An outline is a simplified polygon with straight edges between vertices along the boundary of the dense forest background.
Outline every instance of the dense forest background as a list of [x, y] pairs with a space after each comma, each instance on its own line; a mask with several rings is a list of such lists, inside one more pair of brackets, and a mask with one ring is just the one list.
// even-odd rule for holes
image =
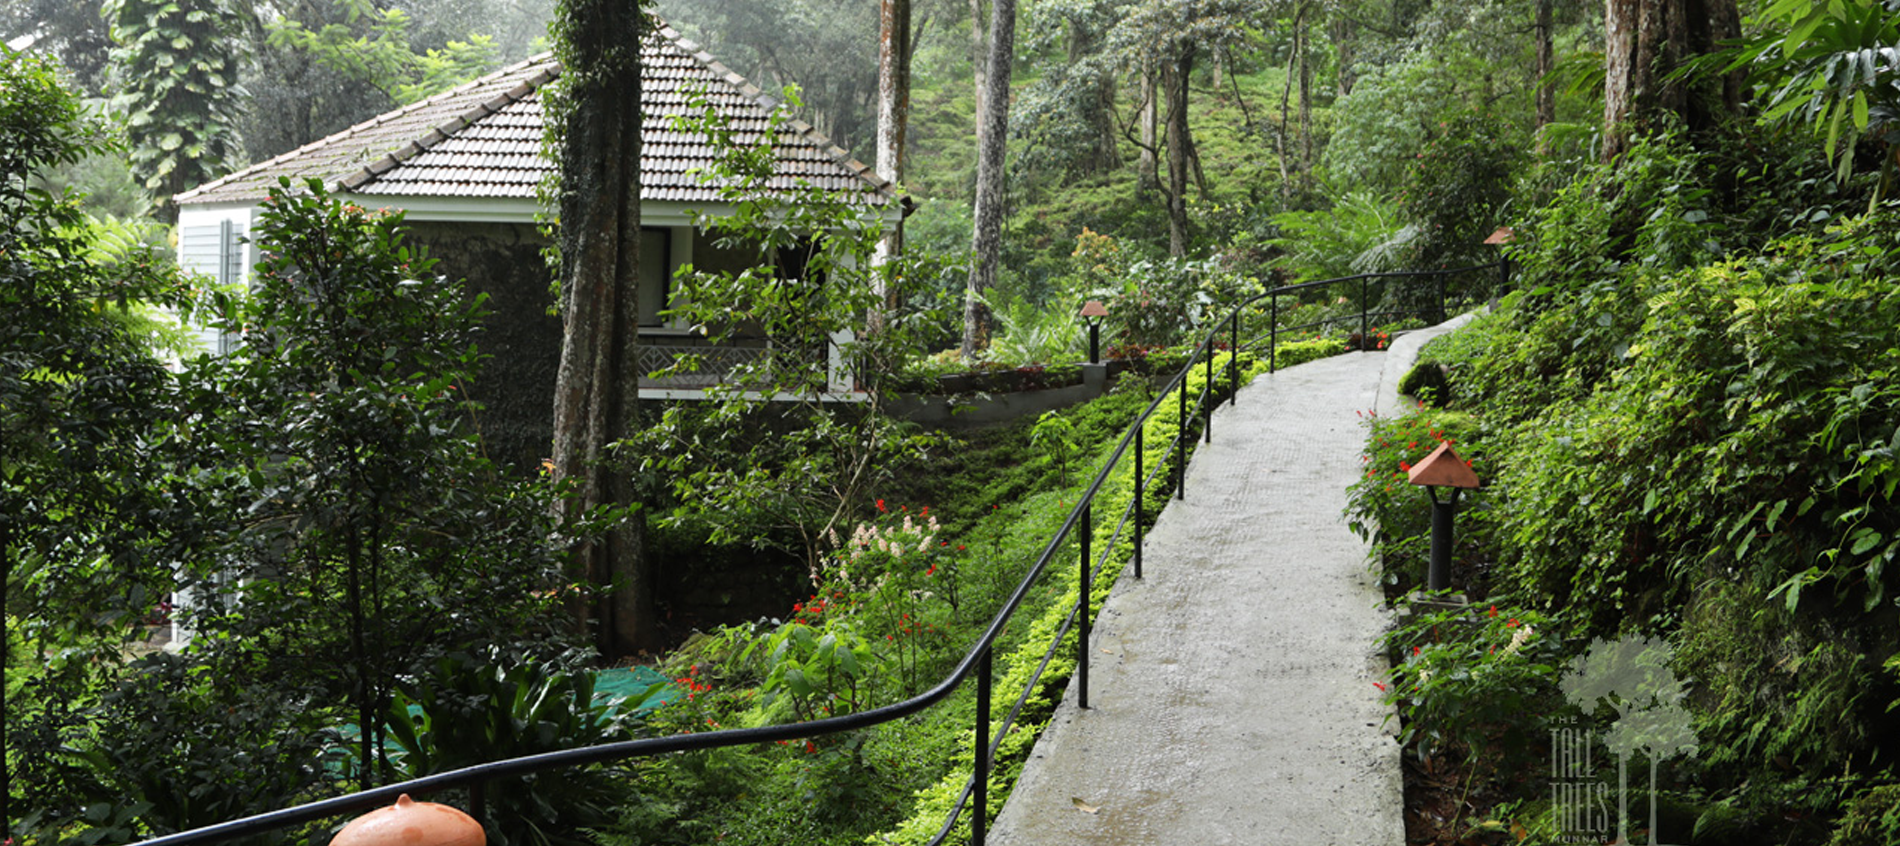
[[[1490, 613], [1413, 614], [1388, 640], [1415, 810], [1437, 814], [1417, 840], [1498, 843], [1562, 839], [1531, 757], [1553, 719], [1629, 708], [1630, 696], [1564, 687], [1602, 641], [1638, 635], [1669, 641], [1686, 683], [1665, 690], [1671, 743], [1649, 742], [1648, 770], [1675, 781], [1648, 823], [1707, 842], [1872, 844], [1900, 839], [1900, 739], [1890, 717], [1900, 701], [1900, 486], [1895, 189], [1900, 146], [1900, 0], [1362, 0], [975, 0], [917, 0], [910, 10], [906, 252], [921, 263], [838, 262], [908, 283], [880, 391], [972, 367], [1033, 370], [1079, 358], [1078, 306], [1104, 300], [1112, 356], [1163, 362], [1224, 306], [1281, 282], [1512, 259], [1515, 291], [1459, 282], [1495, 310], [1432, 348], [1409, 381], [1427, 408], [1374, 424], [1352, 510], [1396, 596], [1420, 581], [1424, 513], [1403, 472], [1437, 441], [1457, 440], [1489, 483], [1463, 522], [1456, 584]], [[169, 196], [547, 48], [547, 21], [587, 0], [25, 0], [0, 8], [7, 85], [0, 88], [0, 273], [0, 552], [7, 557], [7, 825], [30, 843], [118, 842], [479, 760], [613, 739], [783, 722], [906, 696], [947, 663], [1012, 584], [1006, 555], [1047, 539], [1078, 497], [1070, 469], [1145, 406], [1149, 385], [1134, 378], [1092, 407], [965, 439], [870, 413], [673, 405], [631, 436], [654, 548], [696, 560], [702, 577], [769, 547], [810, 597], [769, 618], [706, 628], [659, 662], [684, 700], [638, 720], [593, 706], [596, 663], [570, 618], [598, 586], [574, 581], [561, 541], [600, 532], [629, 511], [555, 516], [560, 484], [508, 477], [484, 460], [456, 383], [475, 376], [474, 311], [448, 286], [414, 286], [400, 220], [312, 194], [274, 201], [258, 230], [277, 250], [249, 300], [197, 287], [170, 267]], [[589, 770], [505, 795], [511, 843], [922, 841], [958, 788], [969, 696], [926, 720], [805, 743]], [[813, 0], [663, 0], [655, 12], [764, 89], [798, 85], [799, 114], [863, 161], [878, 159], [880, 4]], [[207, 592], [202, 643], [183, 655], [131, 651], [180, 579]], [[185, 343], [149, 306], [219, 318], [248, 330], [249, 354], [163, 366]], [[973, 347], [964, 272], [988, 264], [995, 280], [969, 286], [996, 323]], [[1031, 636], [1057, 638], [1047, 613], [1009, 644], [1004, 675], [1026, 674]], [[995, 91], [1009, 92], [1000, 180], [977, 128], [1001, 113]], [[1310, 355], [1372, 341], [1317, 329]], [[870, 563], [825, 534], [884, 540]], [[999, 260], [984, 258], [984, 219], [1000, 207]], [[1336, 316], [1362, 304], [1311, 296], [1298, 309]], [[841, 296], [830, 319], [855, 321], [874, 306]], [[510, 734], [456, 735], [472, 712]]]
[[[1599, 113], [1602, 7], [1578, 2], [1131, 3], [1025, 2], [1020, 19], [1009, 124], [1004, 291], [1040, 304], [1084, 228], [1142, 256], [1204, 259], [1219, 256], [1264, 274], [1275, 213], [1323, 208], [1354, 197], [1399, 198], [1428, 144], [1478, 120], [1493, 137], [1493, 155], [1469, 179], [1507, 174], [1538, 131], [1547, 155], [1588, 156]], [[85, 187], [98, 208], [128, 218], [179, 190], [286, 151], [545, 48], [549, 0], [190, 0], [178, 3], [31, 0], [0, 10], [0, 29], [10, 44], [61, 58], [74, 84], [103, 107], [123, 116], [132, 155], [98, 157], [65, 169], [51, 181]], [[864, 162], [876, 156], [878, 8], [875, 3], [665, 1], [655, 13], [767, 90], [799, 85], [805, 118]], [[920, 0], [912, 13], [912, 84], [907, 188], [923, 203], [909, 229], [920, 248], [956, 251], [965, 247], [975, 178], [977, 91], [989, 17], [981, 4]], [[1375, 247], [1417, 220], [1384, 202], [1373, 232], [1346, 232]], [[1180, 194], [1188, 242], [1168, 242], [1170, 198]], [[1465, 209], [1469, 228], [1497, 226], [1504, 218], [1482, 205]], [[1171, 181], [1170, 143], [1182, 149], [1184, 185]], [[1569, 70], [1543, 87], [1537, 84], [1545, 67]], [[1162, 77], [1183, 68], [1179, 97]]]

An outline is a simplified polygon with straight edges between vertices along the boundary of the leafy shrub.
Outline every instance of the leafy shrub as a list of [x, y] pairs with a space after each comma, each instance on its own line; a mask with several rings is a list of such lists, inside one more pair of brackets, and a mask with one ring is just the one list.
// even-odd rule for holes
[[1418, 232], [1407, 246], [1406, 266], [1418, 269], [1435, 269], [1482, 263], [1490, 259], [1482, 242], [1495, 228], [1505, 223], [1516, 168], [1523, 148], [1522, 139], [1512, 138], [1506, 123], [1490, 113], [1465, 112], [1440, 120], [1423, 147], [1408, 164], [1405, 190], [1398, 198], [1407, 220]]
[[[122, 680], [98, 699], [94, 735], [66, 750], [63, 757], [90, 772], [87, 802], [126, 809], [137, 821], [86, 819], [90, 839], [113, 838], [129, 834], [164, 834], [215, 824], [295, 802], [335, 777], [320, 768], [324, 752], [340, 749], [340, 736], [312, 713], [316, 700], [309, 690], [252, 683], [239, 684], [200, 662], [161, 652], [139, 659]], [[270, 843], [288, 841], [292, 833], [278, 830], [249, 842]]]
[[1871, 846], [1900, 842], [1900, 785], [1885, 785], [1866, 789], [1848, 802], [1843, 817], [1837, 824], [1827, 846]]
[[1396, 658], [1388, 684], [1381, 684], [1387, 703], [1396, 706], [1402, 722], [1401, 743], [1424, 759], [1455, 749], [1462, 750], [1470, 761], [1493, 773], [1524, 758], [1537, 740], [1547, 737], [1546, 723], [1561, 701], [1557, 686], [1565, 665], [1561, 621], [1538, 611], [1509, 605], [1503, 597], [1485, 607], [1455, 608], [1421, 614], [1415, 607], [1381, 642]]
[[[1371, 543], [1387, 583], [1401, 589], [1424, 583], [1427, 560], [1421, 541], [1429, 536], [1431, 505], [1427, 492], [1409, 483], [1408, 470], [1445, 442], [1481, 474], [1488, 471], [1489, 463], [1478, 422], [1468, 414], [1420, 406], [1395, 416], [1361, 413], [1370, 433], [1362, 457], [1363, 475], [1348, 488], [1347, 519], [1352, 530]], [[1489, 528], [1486, 491], [1464, 491], [1461, 497], [1455, 558], [1469, 560], [1488, 544]]]
[[1281, 234], [1267, 243], [1281, 252], [1274, 265], [1287, 274], [1293, 283], [1400, 269], [1401, 260], [1389, 246], [1403, 242], [1398, 235], [1402, 227], [1390, 203], [1365, 189], [1332, 195], [1330, 208], [1313, 211], [1289, 211], [1276, 214], [1271, 218]]
[[[430, 675], [406, 681], [395, 694], [386, 713], [390, 737], [403, 751], [391, 759], [407, 779], [493, 761], [631, 739], [625, 719], [595, 697], [593, 674], [577, 669], [579, 655], [552, 662], [509, 659], [493, 654], [483, 659], [455, 653], [441, 658]], [[619, 806], [631, 800], [621, 775], [599, 767], [555, 769], [525, 777], [492, 781], [487, 786], [487, 824], [491, 840], [503, 846], [577, 846], [593, 842], [582, 832], [613, 820]], [[640, 703], [619, 703], [621, 716], [637, 709]], [[658, 686], [646, 690], [647, 697], [658, 693]]]
[[1448, 369], [1441, 363], [1420, 360], [1400, 379], [1397, 387], [1400, 394], [1414, 398], [1425, 405], [1442, 406], [1448, 400], [1449, 387]]

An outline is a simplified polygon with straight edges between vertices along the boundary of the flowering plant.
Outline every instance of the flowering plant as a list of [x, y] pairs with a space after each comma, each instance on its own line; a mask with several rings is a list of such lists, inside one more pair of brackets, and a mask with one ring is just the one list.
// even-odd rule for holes
[[767, 672], [763, 688], [773, 699], [784, 697], [801, 719], [867, 708], [874, 694], [913, 695], [918, 689], [924, 666], [946, 638], [942, 630], [955, 594], [943, 588], [955, 584], [938, 521], [926, 506], [914, 512], [907, 506], [892, 507], [879, 498], [874, 518], [858, 524], [845, 538], [830, 532], [827, 537], [831, 550], [810, 573], [815, 590], [808, 600], [793, 605], [793, 617], [765, 641]]
[[[1449, 444], [1477, 473], [1484, 474], [1486, 466], [1479, 425], [1468, 415], [1417, 404], [1409, 412], [1391, 417], [1363, 411], [1359, 415], [1369, 431], [1362, 458], [1361, 476], [1348, 489], [1347, 517], [1351, 529], [1372, 543], [1389, 581], [1403, 588], [1421, 581], [1427, 557], [1421, 552], [1430, 528], [1430, 497], [1409, 483], [1409, 471], [1441, 444]], [[1481, 510], [1461, 505], [1458, 537], [1462, 550], [1483, 537], [1487, 521]], [[1482, 495], [1467, 490], [1466, 495]]]
[[1395, 658], [1387, 681], [1376, 683], [1388, 704], [1395, 705], [1402, 722], [1401, 743], [1425, 760], [1453, 747], [1463, 749], [1471, 761], [1495, 767], [1525, 756], [1534, 740], [1544, 735], [1549, 716], [1562, 702], [1556, 686], [1565, 663], [1560, 621], [1537, 611], [1512, 605], [1501, 596], [1495, 603], [1428, 613], [1410, 613], [1381, 643]]

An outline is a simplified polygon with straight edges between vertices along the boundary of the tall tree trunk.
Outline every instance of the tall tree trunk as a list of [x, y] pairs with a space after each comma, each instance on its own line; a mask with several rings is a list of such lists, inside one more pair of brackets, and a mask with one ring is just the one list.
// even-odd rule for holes
[[1535, 111], [1537, 146], [1540, 155], [1548, 151], [1544, 129], [1555, 122], [1555, 88], [1548, 78], [1554, 67], [1553, 32], [1553, 0], [1537, 0], [1535, 28], [1536, 54], [1534, 70], [1538, 80], [1535, 96]]
[[1289, 129], [1292, 121], [1291, 110], [1292, 91], [1297, 70], [1296, 66], [1298, 51], [1294, 48], [1288, 54], [1286, 78], [1283, 87], [1281, 106], [1276, 136], [1276, 149], [1281, 179], [1280, 191], [1283, 204], [1290, 199], [1293, 182], [1291, 161], [1292, 155]]
[[1169, 221], [1170, 255], [1181, 259], [1188, 254], [1188, 223], [1185, 202], [1192, 153], [1188, 122], [1189, 81], [1195, 56], [1195, 47], [1183, 44], [1172, 64], [1164, 66], [1161, 81], [1166, 94], [1167, 104], [1165, 119], [1168, 167], [1168, 183], [1166, 187], [1167, 216]]
[[901, 182], [904, 176], [908, 116], [910, 109], [911, 17], [911, 0], [880, 0], [879, 89], [876, 164], [877, 175], [894, 183]]
[[1000, 251], [1010, 74], [1013, 63], [1013, 43], [1015, 20], [1015, 0], [992, 0], [986, 91], [979, 150], [972, 245], [973, 256], [966, 293], [964, 331], [960, 351], [966, 361], [971, 360], [979, 347], [986, 346], [993, 318], [982, 299], [995, 284]]
[[1153, 57], [1144, 57], [1141, 75], [1141, 99], [1142, 105], [1138, 114], [1140, 149], [1137, 165], [1137, 188], [1139, 194], [1145, 195], [1159, 186], [1158, 158], [1156, 154], [1158, 139], [1157, 124], [1159, 92], [1157, 82], [1157, 70]]
[[[895, 185], [903, 182], [908, 116], [910, 107], [911, 17], [911, 0], [880, 0], [879, 89], [876, 162], [876, 174]], [[895, 308], [892, 291], [887, 290], [882, 274], [874, 274], [872, 278], [880, 304], [867, 322], [872, 331], [882, 328], [886, 315]], [[874, 261], [880, 265], [903, 252], [902, 220], [880, 242]]]
[[1692, 134], [1713, 127], [1719, 120], [1739, 107], [1741, 92], [1739, 77], [1731, 73], [1714, 86], [1693, 86], [1687, 81], [1666, 79], [1690, 58], [1716, 49], [1720, 40], [1740, 36], [1740, 19], [1735, 0], [1605, 0], [1606, 50], [1604, 161], [1611, 161], [1629, 148], [1632, 136], [1653, 131], [1659, 118], [1666, 114], [1677, 115]]
[[[563, 67], [586, 72], [569, 74], [560, 169], [562, 352], [555, 389], [553, 462], [555, 480], [573, 482], [576, 494], [565, 503], [570, 517], [597, 506], [636, 507], [630, 474], [613, 453], [613, 443], [630, 435], [639, 424], [637, 343], [640, 195], [641, 65], [637, 46], [646, 34], [642, 6], [620, 0], [565, 0], [557, 27]], [[603, 536], [578, 544], [570, 567], [585, 584], [613, 588], [601, 602], [581, 602], [575, 609], [594, 625], [602, 652], [617, 656], [660, 645], [653, 608], [655, 574], [644, 552], [644, 514], [637, 510]]]
[[[1083, 173], [1096, 174], [1111, 172], [1121, 166], [1120, 144], [1114, 115], [1117, 86], [1115, 75], [1099, 74], [1091, 81], [1087, 99], [1082, 105], [1083, 116], [1091, 130], [1090, 149], [1084, 155], [1080, 169]], [[1102, 33], [1083, 21], [1070, 20], [1071, 35], [1068, 47], [1068, 62], [1071, 69], [1101, 48]]]
[[980, 151], [987, 122], [984, 117], [988, 88], [986, 67], [987, 55], [985, 44], [985, 23], [982, 0], [970, 0], [971, 22], [971, 58], [973, 70], [974, 116], [978, 146]]
[[1295, 26], [1295, 45], [1299, 66], [1299, 118], [1301, 138], [1301, 185], [1304, 190], [1311, 190], [1314, 159], [1311, 113], [1312, 64], [1310, 57], [1308, 6], [1302, 5], [1296, 17]]
[[1337, 96], [1344, 97], [1351, 94], [1356, 81], [1356, 74], [1353, 69], [1355, 52], [1355, 35], [1354, 22], [1345, 15], [1337, 15], [1330, 22], [1330, 30], [1335, 49], [1337, 69]]

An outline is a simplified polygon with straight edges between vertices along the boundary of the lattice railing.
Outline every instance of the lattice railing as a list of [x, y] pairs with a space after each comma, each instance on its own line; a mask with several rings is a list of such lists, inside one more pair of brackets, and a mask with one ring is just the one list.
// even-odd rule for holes
[[[686, 390], [703, 389], [731, 381], [736, 371], [754, 374], [753, 379], [763, 383], [773, 366], [808, 367], [825, 364], [825, 348], [791, 348], [780, 346], [739, 347], [729, 346], [642, 345], [640, 349], [641, 387]], [[671, 371], [660, 377], [648, 375], [674, 366], [677, 361], [690, 358], [695, 366]]]

